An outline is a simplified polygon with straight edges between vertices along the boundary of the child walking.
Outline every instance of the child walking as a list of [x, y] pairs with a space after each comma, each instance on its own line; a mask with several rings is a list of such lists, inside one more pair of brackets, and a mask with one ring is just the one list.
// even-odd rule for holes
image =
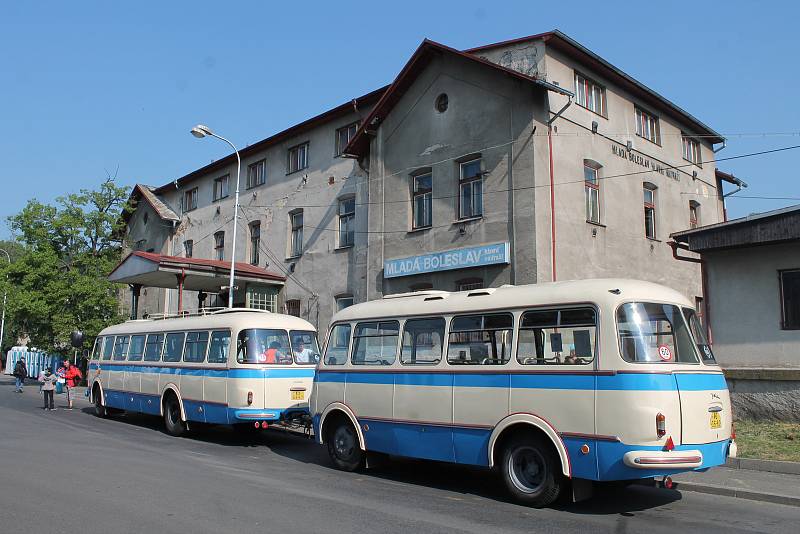
[[54, 395], [55, 385], [58, 379], [57, 375], [53, 373], [51, 367], [47, 367], [44, 372], [39, 375], [39, 380], [42, 384], [41, 388], [44, 398], [44, 410], [55, 410], [54, 401]]

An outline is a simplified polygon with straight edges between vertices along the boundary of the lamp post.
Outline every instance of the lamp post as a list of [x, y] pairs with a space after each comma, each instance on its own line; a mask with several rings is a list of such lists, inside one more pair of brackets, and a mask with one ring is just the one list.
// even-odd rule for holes
[[[0, 321], [0, 353], [2, 350], [2, 346], [4, 335], [4, 327], [6, 307], [7, 297], [7, 289], [4, 288], [2, 318]], [[10, 266], [11, 262], [9, 253], [5, 249], [0, 249], [0, 253], [1, 252], [5, 254]], [[8, 279], [8, 274], [6, 277], [6, 282]]]
[[207, 126], [200, 124], [191, 129], [192, 135], [198, 138], [202, 138], [208, 136], [214, 137], [223, 141], [229, 145], [233, 149], [237, 159], [237, 174], [236, 183], [233, 228], [230, 275], [229, 290], [228, 308], [233, 308], [234, 277], [235, 269], [236, 237], [238, 221], [239, 203], [239, 189], [241, 162], [238, 150], [229, 140], [211, 131]]

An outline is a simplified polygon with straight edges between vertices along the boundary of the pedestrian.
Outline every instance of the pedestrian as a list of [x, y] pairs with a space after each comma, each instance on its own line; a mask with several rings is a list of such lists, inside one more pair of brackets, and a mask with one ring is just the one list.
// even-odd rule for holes
[[73, 409], [73, 397], [74, 393], [72, 391], [77, 384], [78, 380], [83, 377], [77, 366], [72, 365], [68, 359], [65, 359], [63, 367], [59, 368], [58, 373], [57, 373], [59, 377], [64, 379], [67, 403], [67, 409], [69, 410]]
[[41, 388], [44, 399], [44, 410], [55, 410], [54, 401], [54, 395], [55, 385], [58, 379], [57, 375], [53, 373], [51, 367], [47, 367], [44, 372], [39, 375], [39, 380], [42, 384]]
[[13, 372], [13, 376], [15, 377], [15, 392], [22, 393], [23, 389], [24, 381], [27, 376], [27, 369], [24, 356], [20, 358], [15, 365]]

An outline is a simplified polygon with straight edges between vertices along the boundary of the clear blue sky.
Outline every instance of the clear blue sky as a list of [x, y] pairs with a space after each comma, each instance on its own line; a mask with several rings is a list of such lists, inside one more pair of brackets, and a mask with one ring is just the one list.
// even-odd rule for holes
[[[538, 2], [430, 2], [262, 2], [258, 1], [178, 2], [0, 2], [0, 219], [0, 238], [9, 236], [4, 218], [19, 211], [32, 196], [47, 202], [62, 194], [97, 185], [109, 173], [118, 171], [120, 184], [145, 183], [158, 186], [227, 154], [223, 143], [197, 140], [187, 132], [196, 123], [203, 122], [243, 146], [391, 81], [424, 37], [460, 49], [558, 28], [730, 138], [719, 157], [800, 144], [800, 135], [744, 137], [732, 134], [800, 131], [798, 6], [798, 2]], [[719, 167], [748, 181], [747, 195], [800, 198], [797, 167], [800, 149], [773, 155], [720, 163]], [[728, 203], [730, 217], [800, 203], [796, 200], [732, 199]]]

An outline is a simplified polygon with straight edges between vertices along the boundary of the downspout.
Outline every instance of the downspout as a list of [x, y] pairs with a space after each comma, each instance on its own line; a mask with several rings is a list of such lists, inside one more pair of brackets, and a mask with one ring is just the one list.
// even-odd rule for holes
[[556, 256], [556, 230], [555, 207], [554, 171], [553, 148], [552, 134], [553, 128], [552, 123], [563, 114], [572, 103], [572, 95], [569, 93], [567, 103], [547, 122], [548, 128], [549, 167], [550, 189], [551, 234], [551, 253], [552, 281], [557, 281]]
[[706, 333], [708, 338], [709, 344], [713, 346], [713, 337], [711, 327], [711, 317], [710, 313], [711, 309], [710, 303], [706, 263], [701, 257], [697, 258], [678, 255], [678, 249], [689, 251], [688, 245], [671, 240], [667, 244], [671, 247], [673, 258], [677, 260], [700, 264], [701, 274], [701, 290], [703, 294], [703, 302]]

